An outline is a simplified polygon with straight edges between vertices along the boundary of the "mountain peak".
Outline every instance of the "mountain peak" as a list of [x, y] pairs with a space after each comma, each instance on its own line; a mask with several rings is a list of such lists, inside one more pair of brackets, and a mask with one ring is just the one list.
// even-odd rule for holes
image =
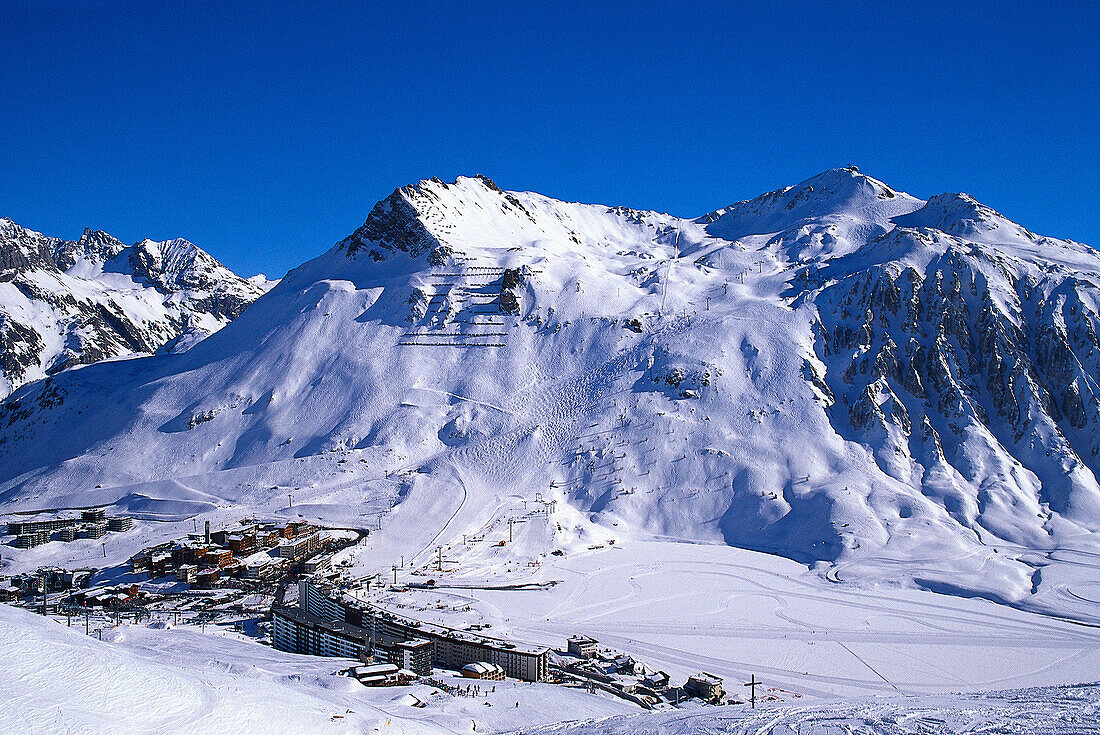
[[57, 240], [17, 224], [8, 217], [0, 218], [0, 273], [22, 272], [33, 269], [52, 267], [52, 250]]
[[45, 237], [45, 236], [18, 224], [8, 217], [0, 217], [0, 234], [6, 241], [14, 237], [23, 237], [32, 236]]
[[54, 261], [59, 269], [67, 270], [75, 265], [78, 260], [82, 259], [100, 265], [121, 253], [126, 247], [122, 242], [104, 231], [85, 228], [80, 238], [75, 241], [62, 241], [58, 243], [54, 253]]
[[191, 345], [198, 335], [215, 332], [265, 291], [266, 279], [245, 280], [234, 274], [196, 246], [182, 239], [159, 242], [145, 239], [129, 247], [106, 232], [86, 227], [78, 239], [68, 240], [52, 237], [21, 227], [6, 217], [0, 219], [0, 280], [15, 282], [0, 294], [0, 398], [25, 383], [79, 365], [121, 355], [152, 352], [186, 332]]
[[811, 219], [840, 217], [876, 224], [885, 224], [890, 218], [916, 210], [922, 205], [921, 201], [904, 193], [895, 191], [882, 182], [862, 173], [854, 166], [826, 170], [798, 184], [767, 193], [750, 200], [745, 200], [707, 214], [697, 220], [706, 225], [710, 234], [728, 239], [737, 239], [748, 235], [767, 234], [790, 230]]
[[535, 218], [515, 194], [501, 189], [493, 180], [482, 174], [470, 177], [461, 175], [449, 183], [435, 177], [396, 189], [391, 195], [377, 203], [362, 226], [335, 247], [353, 258], [362, 250], [375, 260], [383, 260], [398, 250], [416, 258], [428, 252], [433, 260], [442, 263], [451, 253], [450, 235], [461, 229], [461, 224], [476, 220], [481, 227], [501, 226], [501, 217], [511, 221], [520, 219], [532, 224]]
[[986, 242], [993, 237], [1000, 241], [1019, 240], [1035, 240], [1037, 236], [990, 207], [983, 204], [967, 193], [944, 193], [931, 197], [922, 208], [894, 219], [898, 226], [936, 229], [948, 234]]
[[882, 199], [894, 198], [896, 194], [892, 189], [882, 182], [859, 171], [858, 167], [854, 166], [828, 169], [798, 184], [794, 188], [799, 190], [809, 187], [821, 197], [831, 196], [852, 197], [869, 194]]
[[165, 293], [180, 289], [193, 289], [210, 290], [227, 276], [234, 276], [227, 268], [197, 245], [183, 238], [161, 241], [145, 238], [130, 248], [129, 261], [135, 275], [143, 278]]

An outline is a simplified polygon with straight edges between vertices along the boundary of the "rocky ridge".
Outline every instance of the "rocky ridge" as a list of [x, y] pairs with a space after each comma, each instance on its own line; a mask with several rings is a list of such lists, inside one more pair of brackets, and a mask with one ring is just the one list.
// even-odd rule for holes
[[6, 395], [23, 384], [71, 367], [131, 354], [153, 353], [169, 344], [189, 344], [223, 326], [266, 290], [266, 278], [242, 279], [192, 243], [182, 239], [160, 242], [145, 239], [129, 247], [105, 232], [86, 229], [78, 240], [69, 241], [43, 235], [0, 217], [0, 395]]

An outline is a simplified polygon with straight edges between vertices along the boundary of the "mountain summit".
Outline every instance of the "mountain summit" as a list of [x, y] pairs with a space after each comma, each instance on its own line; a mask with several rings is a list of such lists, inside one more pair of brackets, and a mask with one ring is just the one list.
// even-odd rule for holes
[[242, 279], [192, 243], [182, 239], [158, 243], [147, 239], [129, 247], [105, 232], [86, 229], [78, 240], [66, 241], [23, 228], [7, 218], [0, 218], [0, 395], [6, 395], [24, 383], [71, 367], [122, 355], [151, 353], [173, 342], [178, 349], [220, 328], [264, 292], [264, 283]]
[[[386, 547], [410, 554], [474, 531], [535, 490], [561, 507], [556, 532], [511, 553], [531, 556], [620, 538], [659, 536], [733, 545], [788, 556], [845, 583], [887, 583], [976, 596], [1086, 619], [1096, 614], [1057, 584], [1058, 553], [1100, 553], [1100, 442], [1100, 256], [1084, 245], [1037, 236], [963, 195], [941, 195], [925, 202], [846, 167], [691, 220], [623, 207], [563, 202], [529, 192], [506, 192], [484, 177], [421, 181], [379, 201], [356, 232], [294, 271], [227, 326], [185, 352], [65, 372], [21, 389], [0, 408], [0, 496], [8, 510], [92, 502], [161, 515], [196, 513], [229, 504], [256, 510], [285, 507], [289, 490], [297, 511], [350, 524], [379, 521]], [[127, 249], [150, 270], [127, 270], [150, 284], [185, 283], [170, 264], [198, 262], [173, 243]], [[48, 259], [57, 245], [29, 239], [6, 263]]]

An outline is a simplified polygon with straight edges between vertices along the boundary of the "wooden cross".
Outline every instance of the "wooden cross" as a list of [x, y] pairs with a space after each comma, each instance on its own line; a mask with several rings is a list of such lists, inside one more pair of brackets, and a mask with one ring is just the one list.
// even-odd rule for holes
[[755, 687], [762, 683], [755, 680], [755, 675], [753, 674], [750, 679], [750, 683], [745, 683], [744, 686], [750, 687], [751, 694], [750, 699], [752, 708], [755, 708]]

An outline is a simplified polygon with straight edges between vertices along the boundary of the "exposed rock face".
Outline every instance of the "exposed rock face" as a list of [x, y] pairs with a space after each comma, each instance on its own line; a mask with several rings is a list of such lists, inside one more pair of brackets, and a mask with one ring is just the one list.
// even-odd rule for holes
[[129, 247], [105, 232], [86, 229], [78, 240], [68, 241], [45, 236], [2, 218], [0, 226], [0, 396], [4, 396], [26, 382], [78, 365], [129, 354], [153, 352], [185, 334], [198, 336], [218, 330], [266, 290], [266, 279], [247, 280], [237, 276], [196, 246], [182, 239], [158, 243], [147, 239]]
[[440, 248], [440, 243], [431, 235], [418, 218], [414, 203], [418, 199], [431, 195], [431, 190], [405, 187], [397, 190], [387, 198], [377, 203], [370, 213], [365, 223], [339, 245], [351, 256], [355, 256], [363, 249], [375, 260], [382, 260], [389, 253], [399, 250], [415, 257], [427, 251]]
[[[449, 185], [436, 177], [420, 184], [401, 187], [374, 206], [365, 223], [336, 246], [353, 258], [363, 251], [376, 261], [381, 261], [399, 250], [416, 259], [427, 252], [430, 265], [445, 265], [454, 255], [453, 249], [442, 243], [433, 228], [444, 234], [455, 227], [447, 219], [453, 217], [461, 218], [470, 214], [455, 208], [446, 196], [449, 188], [461, 188], [462, 179]], [[513, 193], [502, 191], [492, 180], [480, 175], [465, 181], [476, 181], [485, 195], [485, 204], [499, 208], [504, 215], [521, 216], [531, 223], [536, 223], [535, 218]]]
[[[1100, 425], [1100, 393], [1097, 389], [1098, 288], [1091, 278], [1016, 248], [1013, 238], [1040, 243], [1052, 257], [1097, 257], [1087, 251], [1036, 236], [1012, 224], [998, 222], [1000, 215], [968, 198], [944, 194], [899, 222], [934, 223], [937, 229], [900, 227], [829, 265], [827, 272], [837, 276], [816, 296], [823, 324], [815, 348], [829, 367], [829, 383], [842, 400], [832, 413], [839, 431], [874, 446], [881, 469], [900, 480], [928, 472], [924, 458], [941, 458], [969, 482], [984, 484], [986, 494], [1014, 504], [1009, 478], [1016, 461], [1042, 479], [1037, 503], [1071, 517], [1088, 518], [1095, 509], [1094, 479], [1081, 487], [1065, 478], [1079, 470], [1090, 476], [1100, 470], [1097, 430]], [[996, 448], [996, 469], [974, 459], [973, 446], [977, 440]], [[961, 235], [979, 233], [983, 242], [964, 240]], [[902, 252], [921, 256], [898, 259], [891, 257]], [[995, 237], [1009, 237], [1003, 247], [994, 243]]]

